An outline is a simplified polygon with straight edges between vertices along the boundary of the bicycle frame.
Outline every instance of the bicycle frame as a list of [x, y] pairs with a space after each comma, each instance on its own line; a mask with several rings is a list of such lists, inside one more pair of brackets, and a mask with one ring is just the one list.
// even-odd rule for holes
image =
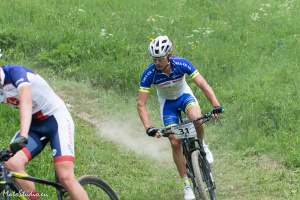
[[[188, 177], [190, 177], [192, 181], [194, 186], [196, 186], [195, 173], [192, 164], [192, 155], [194, 151], [198, 151], [200, 152], [199, 161], [200, 162], [202, 167], [200, 167], [201, 172], [203, 175], [203, 180], [207, 185], [208, 192], [209, 191], [213, 190], [216, 188], [213, 179], [212, 175], [207, 173], [207, 172], [211, 173], [211, 172], [208, 161], [206, 159], [206, 154], [203, 147], [202, 143], [199, 139], [195, 138], [183, 138], [182, 140], [181, 138], [181, 143], [183, 150], [184, 157], [186, 158], [186, 170]], [[213, 199], [215, 199], [215, 197], [209, 196]], [[211, 195], [210, 191], [208, 195]]]
[[[62, 199], [63, 191], [65, 191], [64, 187], [59, 183], [57, 182], [46, 180], [31, 176], [27, 174], [23, 173], [13, 172], [6, 169], [3, 162], [1, 162], [0, 165], [0, 186], [3, 185], [6, 187], [9, 187], [8, 183], [9, 184], [14, 182], [13, 178], [14, 179], [19, 179], [24, 180], [31, 181], [35, 183], [38, 183], [51, 186], [56, 188], [58, 200], [60, 200]], [[27, 200], [26, 195], [19, 193], [18, 196], [20, 200]], [[10, 199], [9, 195], [6, 199], [8, 200]], [[6, 188], [4, 189], [8, 189], [10, 188]], [[56, 179], [57, 181], [57, 176]]]
[[59, 183], [57, 181], [57, 177], [55, 173], [56, 181], [57, 182], [42, 179], [25, 174], [21, 173], [13, 172], [11, 172], [12, 177], [15, 178], [29, 181], [33, 181], [32, 182], [46, 185], [50, 186], [55, 187], [57, 192], [57, 196], [58, 200], [61, 200], [62, 198], [62, 191], [64, 191], [65, 190], [63, 186]]
[[[184, 156], [186, 159], [186, 169], [188, 177], [192, 179], [194, 185], [201, 194], [207, 193], [203, 190], [207, 187], [210, 199], [216, 200], [215, 190], [215, 185], [209, 163], [206, 158], [206, 153], [201, 139], [198, 139], [196, 132], [195, 122], [200, 121], [202, 125], [207, 122], [214, 117], [215, 114], [224, 113], [224, 108], [220, 107], [216, 107], [212, 111], [205, 114], [201, 117], [195, 120], [187, 120], [183, 121], [180, 110], [178, 111], [179, 123], [175, 126], [166, 128], [166, 127], [159, 129], [160, 136], [168, 137], [169, 135], [174, 134], [180, 140]], [[207, 198], [201, 195], [200, 199], [201, 198]], [[201, 184], [205, 184], [207, 186], [201, 186]]]
[[[208, 162], [205, 157], [205, 152], [202, 143], [199, 139], [195, 138], [183, 138], [185, 139], [181, 139], [181, 144], [183, 149], [183, 153], [186, 159], [186, 165], [187, 173], [188, 177], [195, 177], [192, 165], [192, 161], [191, 157], [193, 152], [197, 150], [199, 150], [201, 157], [201, 162], [203, 163], [205, 162], [204, 166], [206, 167], [208, 164]], [[202, 173], [205, 174], [205, 179], [204, 181], [206, 182], [210, 179], [208, 178], [206, 173]], [[215, 184], [212, 182], [211, 184], [214, 189], [215, 189]], [[200, 169], [203, 171], [203, 168]], [[194, 179], [191, 180], [194, 182]]]
[[[69, 196], [63, 185], [58, 182], [58, 178], [55, 172], [55, 181], [51, 181], [31, 176], [25, 173], [21, 173], [15, 172], [8, 170], [5, 166], [5, 162], [13, 155], [8, 151], [3, 149], [0, 153], [0, 195], [2, 192], [3, 196], [0, 196], [0, 200], [10, 200], [11, 196], [15, 196], [20, 200], [27, 200], [28, 194], [22, 190], [15, 180], [16, 179], [24, 180], [32, 182], [50, 186], [56, 189], [57, 196], [56, 196], [58, 200], [69, 199]], [[97, 191], [101, 192], [101, 194], [106, 196], [113, 200], [118, 200], [118, 196], [109, 185], [99, 178], [95, 176], [86, 175], [79, 178], [78, 181], [82, 186], [90, 186]]]
[[[183, 153], [186, 159], [186, 163], [187, 175], [190, 177], [194, 177], [194, 173], [191, 160], [191, 156], [193, 152], [194, 151], [199, 150], [200, 152], [204, 150], [202, 145], [198, 138], [185, 138], [181, 139], [181, 145], [183, 149]], [[179, 121], [181, 123], [183, 123], [182, 114], [181, 116], [181, 111], [178, 111]], [[198, 144], [198, 147], [196, 147], [196, 144]], [[193, 181], [194, 183], [194, 179], [192, 179]]]
[[[4, 190], [4, 191], [9, 189], [10, 188], [9, 184], [13, 181], [11, 180], [12, 178], [11, 173], [6, 169], [3, 162], [1, 162], [0, 165], [0, 186], [3, 186], [2, 191]], [[26, 196], [22, 194], [18, 194], [19, 199], [22, 200], [27, 200]], [[6, 200], [9, 200], [11, 195], [8, 191], [6, 198]]]
[[[181, 143], [183, 150], [183, 154], [184, 154], [186, 158], [186, 162], [187, 168], [191, 169], [192, 168], [191, 161], [191, 156], [192, 152], [196, 150], [195, 145], [195, 143], [194, 143], [196, 139], [195, 140], [189, 139], [183, 139], [182, 138]], [[190, 173], [189, 175], [191, 175]]]

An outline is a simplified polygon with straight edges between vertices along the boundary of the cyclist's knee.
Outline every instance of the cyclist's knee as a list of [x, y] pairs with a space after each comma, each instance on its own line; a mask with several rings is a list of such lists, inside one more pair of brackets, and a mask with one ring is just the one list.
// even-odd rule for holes
[[200, 120], [198, 120], [194, 122], [195, 127], [197, 128], [204, 129], [203, 122]]
[[177, 139], [174, 137], [169, 137], [170, 142], [173, 149], [176, 149], [181, 148], [181, 141]]
[[24, 171], [25, 169], [25, 165], [27, 164], [28, 160], [28, 158], [21, 152], [19, 152], [11, 158], [6, 162], [5, 161], [5, 165], [9, 170], [14, 171]]
[[75, 176], [73, 172], [72, 171], [68, 171], [64, 170], [65, 171], [61, 171], [57, 174], [59, 179], [59, 182], [63, 184], [63, 185], [67, 185], [72, 184], [75, 180]]
[[73, 169], [73, 163], [69, 162], [65, 162], [67, 163], [56, 163], [56, 172], [60, 182], [61, 183], [64, 185], [68, 185], [75, 181], [76, 180]]

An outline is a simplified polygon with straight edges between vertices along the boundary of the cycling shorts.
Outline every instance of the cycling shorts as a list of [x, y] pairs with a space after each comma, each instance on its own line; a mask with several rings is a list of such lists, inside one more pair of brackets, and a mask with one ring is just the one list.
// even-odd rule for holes
[[[22, 150], [25, 154], [29, 160], [30, 160], [39, 154], [44, 148], [49, 141], [52, 150], [52, 154], [55, 162], [66, 161], [74, 161], [74, 124], [71, 116], [69, 112], [65, 106], [61, 106], [54, 114], [42, 120], [38, 120], [33, 118], [28, 135], [28, 143]], [[13, 142], [20, 135], [19, 130], [11, 141]]]
[[185, 112], [192, 106], [197, 105], [198, 107], [198, 102], [194, 95], [191, 93], [185, 93], [181, 95], [181, 96], [174, 100], [164, 99], [163, 98], [160, 102], [160, 108], [161, 116], [164, 126], [169, 127], [175, 125], [179, 123], [179, 118], [178, 113], [180, 110], [184, 112]]

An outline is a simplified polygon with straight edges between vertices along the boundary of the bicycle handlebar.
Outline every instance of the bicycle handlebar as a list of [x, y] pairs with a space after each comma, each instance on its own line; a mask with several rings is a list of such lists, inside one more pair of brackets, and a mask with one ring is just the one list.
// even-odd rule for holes
[[[215, 108], [211, 111], [205, 114], [201, 117], [195, 120], [190, 120], [185, 122], [185, 124], [192, 122], [193, 122], [193, 123], [197, 121], [202, 120], [202, 124], [208, 122], [212, 118], [214, 114], [219, 114], [224, 112], [224, 108], [222, 107], [217, 107], [219, 108]], [[159, 134], [164, 137], [168, 137], [171, 134], [175, 134], [171, 132], [171, 127], [168, 128], [162, 128], [159, 130]]]
[[10, 150], [4, 149], [5, 150], [1, 150], [0, 153], [0, 162], [4, 162], [8, 160], [14, 155]]
[[192, 121], [193, 122], [201, 120], [204, 120], [203, 124], [204, 123], [205, 123], [209, 121], [212, 117], [214, 114], [219, 114], [224, 112], [224, 108], [222, 107], [217, 107], [219, 108], [215, 108], [211, 111], [205, 114], [203, 114], [205, 115], [197, 119]]

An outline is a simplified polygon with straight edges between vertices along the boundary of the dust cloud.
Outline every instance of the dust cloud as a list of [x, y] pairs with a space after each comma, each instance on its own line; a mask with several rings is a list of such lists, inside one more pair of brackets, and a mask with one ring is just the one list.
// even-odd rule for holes
[[[117, 93], [111, 90], [98, 89], [96, 90], [91, 90], [89, 85], [82, 84], [70, 81], [56, 81], [53, 84], [59, 92], [59, 94], [66, 103], [68, 108], [72, 111], [72, 114], [92, 124], [98, 130], [96, 134], [118, 145], [122, 148], [124, 147], [135, 152], [136, 153], [141, 156], [148, 156], [151, 158], [164, 162], [168, 162], [172, 160], [171, 147], [167, 138], [154, 138], [147, 136], [137, 113], [136, 108], [135, 97], [128, 97], [124, 98]], [[153, 115], [160, 114], [155, 112], [154, 111]], [[150, 107], [148, 111], [153, 111]]]
[[109, 116], [105, 117], [100, 120], [86, 113], [81, 112], [79, 117], [87, 121], [95, 126], [99, 130], [98, 134], [102, 137], [107, 139], [119, 145], [127, 148], [142, 156], [146, 155], [156, 160], [164, 162], [169, 162], [172, 160], [171, 153], [171, 149], [168, 138], [153, 138], [146, 135], [145, 131], [140, 122], [137, 114], [133, 114], [130, 117], [128, 113], [122, 116]]

